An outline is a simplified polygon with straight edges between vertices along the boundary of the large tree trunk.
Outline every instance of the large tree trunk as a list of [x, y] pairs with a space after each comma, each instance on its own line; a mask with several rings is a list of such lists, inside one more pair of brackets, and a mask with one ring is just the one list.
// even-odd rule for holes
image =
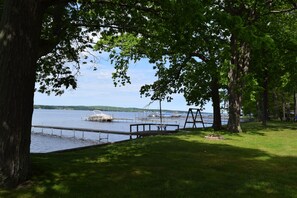
[[0, 186], [7, 187], [13, 187], [27, 180], [30, 172], [30, 151], [31, 123], [33, 108], [33, 102], [36, 67], [38, 42], [40, 38], [41, 18], [41, 9], [39, 5], [39, 0], [5, 0], [3, 12], [0, 25], [0, 91], [0, 178]]
[[250, 50], [248, 44], [245, 42], [241, 42], [236, 39], [235, 35], [232, 35], [231, 38], [231, 65], [228, 75], [229, 81], [228, 87], [229, 95], [229, 114], [228, 127], [228, 131], [233, 132], [241, 132], [242, 130], [240, 124], [241, 105], [242, 101], [242, 94], [244, 83], [243, 78], [247, 71], [250, 59]]
[[229, 112], [228, 127], [228, 131], [233, 132], [240, 132], [242, 131], [240, 123], [241, 104], [241, 99], [242, 101], [241, 95], [238, 90], [238, 88], [236, 82], [230, 82], [229, 85]]
[[220, 102], [219, 88], [218, 79], [216, 78], [215, 77], [212, 81], [211, 91], [212, 93], [213, 111], [213, 129], [216, 131], [221, 130], [222, 126], [221, 121]]

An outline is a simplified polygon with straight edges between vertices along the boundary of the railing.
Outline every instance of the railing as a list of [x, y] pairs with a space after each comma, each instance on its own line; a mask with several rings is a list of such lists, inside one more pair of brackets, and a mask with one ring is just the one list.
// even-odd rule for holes
[[177, 124], [165, 124], [147, 123], [143, 123], [139, 124], [130, 124], [130, 139], [132, 139], [132, 135], [136, 135], [137, 138], [145, 136], [163, 134], [165, 134], [177, 132], [179, 129], [179, 125]]
[[[80, 133], [81, 135], [79, 139], [85, 140], [85, 134], [88, 133], [97, 133], [98, 135], [98, 142], [101, 142], [102, 140], [106, 140], [106, 142], [108, 142], [109, 134], [122, 135], [129, 135], [131, 139], [132, 138], [131, 134], [128, 132], [111, 131], [107, 130], [101, 130], [85, 128], [76, 128], [66, 127], [54, 126], [36, 125], [32, 125], [32, 132], [35, 133], [39, 133], [59, 136], [61, 137], [66, 133], [69, 135], [71, 132], [73, 138], [78, 138], [78, 134], [76, 133]], [[107, 135], [104, 137], [102, 137], [103, 134]], [[39, 131], [36, 130], [39, 129]]]

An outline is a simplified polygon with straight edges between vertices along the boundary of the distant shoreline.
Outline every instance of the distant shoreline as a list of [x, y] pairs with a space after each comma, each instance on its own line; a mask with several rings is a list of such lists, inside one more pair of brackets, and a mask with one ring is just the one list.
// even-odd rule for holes
[[[53, 109], [62, 110], [87, 110], [91, 111], [95, 110], [108, 111], [127, 112], [131, 112], [148, 111], [159, 111], [159, 109], [147, 109], [131, 107], [123, 107], [105, 106], [82, 106], [84, 105], [76, 106], [68, 106], [44, 105], [34, 105], [34, 109], [50, 109], [55, 110]], [[188, 111], [172, 110], [168, 110], [164, 109], [161, 111], [172, 112], [186, 112]]]

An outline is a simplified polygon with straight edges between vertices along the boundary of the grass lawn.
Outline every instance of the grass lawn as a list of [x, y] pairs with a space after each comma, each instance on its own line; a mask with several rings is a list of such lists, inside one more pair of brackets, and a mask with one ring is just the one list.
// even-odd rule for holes
[[297, 123], [289, 123], [271, 122], [265, 130], [259, 123], [247, 123], [243, 124], [244, 133], [232, 134], [221, 132], [220, 134], [224, 136], [224, 140], [209, 140], [204, 138], [210, 131], [199, 130], [190, 132], [182, 132], [173, 135], [149, 137], [128, 142], [69, 152], [45, 154], [32, 154], [32, 179], [25, 185], [13, 190], [0, 190], [0, 197], [105, 197], [191, 197], [270, 197], [297, 197]]

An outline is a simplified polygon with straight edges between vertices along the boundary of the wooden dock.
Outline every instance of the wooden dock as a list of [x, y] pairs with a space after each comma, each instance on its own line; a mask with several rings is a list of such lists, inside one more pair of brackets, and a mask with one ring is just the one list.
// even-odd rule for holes
[[98, 134], [98, 138], [97, 141], [102, 143], [104, 139], [106, 143], [107, 141], [108, 143], [109, 134], [122, 135], [126, 135], [130, 136], [129, 132], [110, 131], [108, 130], [101, 130], [86, 128], [79, 128], [65, 127], [57, 126], [37, 125], [32, 125], [32, 130], [31, 128], [32, 133], [38, 133], [51, 135], [55, 136], [64, 137], [63, 135], [69, 135], [66, 137], [71, 137], [71, 136], [76, 139], [80, 139], [85, 140], [86, 138], [85, 139], [86, 134], [90, 133], [94, 133]]
[[[102, 140], [104, 140], [108, 143], [109, 134], [120, 135], [125, 135], [129, 136], [130, 139], [133, 139], [133, 137], [138, 138], [154, 135], [161, 135], [173, 133], [177, 132], [179, 129], [179, 125], [175, 124], [165, 124], [147, 123], [143, 123], [141, 124], [130, 124], [130, 132], [113, 131], [107, 130], [101, 130], [86, 128], [80, 128], [64, 127], [58, 126], [36, 125], [32, 125], [32, 130], [31, 128], [32, 133], [38, 133], [51, 135], [56, 136], [63, 137], [63, 134], [67, 133], [68, 137], [78, 138], [78, 134], [76, 133], [81, 133], [80, 139], [84, 140], [85, 138], [85, 134], [88, 133], [97, 133], [98, 135], [98, 142], [102, 142]], [[68, 136], [71, 135], [72, 133], [72, 136]], [[102, 136], [105, 135], [104, 137]]]

